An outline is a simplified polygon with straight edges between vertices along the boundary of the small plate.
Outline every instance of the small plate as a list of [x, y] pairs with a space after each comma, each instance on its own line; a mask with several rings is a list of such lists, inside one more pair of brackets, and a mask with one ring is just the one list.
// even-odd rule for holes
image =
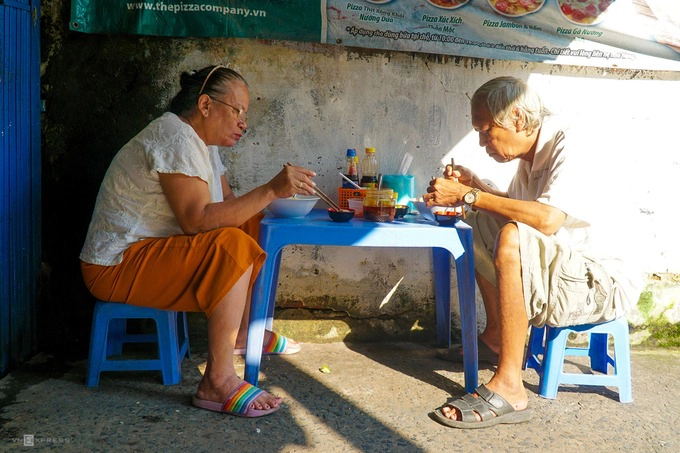
[[511, 3], [506, 0], [486, 0], [496, 13], [508, 17], [521, 17], [536, 12], [542, 8], [547, 0], [521, 0]]
[[428, 3], [438, 8], [449, 10], [453, 10], [461, 7], [467, 4], [471, 0], [428, 0]]

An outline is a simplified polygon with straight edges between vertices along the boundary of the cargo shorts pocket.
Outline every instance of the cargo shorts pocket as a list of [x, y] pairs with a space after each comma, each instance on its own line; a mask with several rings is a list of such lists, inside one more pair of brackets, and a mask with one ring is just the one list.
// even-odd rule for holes
[[560, 272], [556, 287], [556, 294], [553, 294], [553, 310], [548, 316], [547, 324], [555, 326], [566, 326], [588, 324], [596, 324], [614, 319], [615, 315], [611, 302], [612, 283], [611, 279], [601, 266], [589, 259], [568, 261]]

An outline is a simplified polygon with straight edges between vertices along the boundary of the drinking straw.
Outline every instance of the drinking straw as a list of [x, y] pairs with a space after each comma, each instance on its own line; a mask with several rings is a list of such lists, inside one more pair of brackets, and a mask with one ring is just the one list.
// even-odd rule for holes
[[354, 187], [358, 189], [362, 189], [362, 187], [358, 185], [353, 181], [344, 175], [343, 173], [339, 172], [340, 176], [348, 182]]
[[412, 163], [413, 157], [410, 153], [406, 152], [402, 160], [399, 170], [399, 174], [404, 175], [406, 175], [411, 163]]

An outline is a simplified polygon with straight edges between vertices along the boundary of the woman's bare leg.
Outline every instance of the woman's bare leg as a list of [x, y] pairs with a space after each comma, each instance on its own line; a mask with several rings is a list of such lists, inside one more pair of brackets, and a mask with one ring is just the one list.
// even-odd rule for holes
[[[249, 285], [253, 268], [252, 264], [218, 305], [208, 320], [208, 358], [204, 375], [198, 387], [196, 395], [200, 399], [222, 403], [242, 382], [236, 373], [234, 365], [234, 347], [239, 328], [241, 324], [249, 293]], [[282, 399], [265, 392], [254, 401], [254, 408], [260, 410], [279, 406]]]
[[[235, 345], [236, 348], [246, 348], [248, 331], [250, 316], [250, 305], [252, 293], [250, 288], [248, 291], [247, 301], [248, 301], [244, 309], [243, 315], [236, 340]], [[265, 331], [264, 341], [263, 344], [267, 343], [269, 339], [270, 331]], [[291, 339], [287, 337], [288, 344], [297, 345], [298, 343]]]

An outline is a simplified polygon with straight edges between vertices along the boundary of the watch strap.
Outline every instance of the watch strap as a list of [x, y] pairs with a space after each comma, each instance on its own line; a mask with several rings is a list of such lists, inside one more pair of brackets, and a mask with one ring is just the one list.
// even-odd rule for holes
[[[480, 189], [476, 188], [472, 188], [464, 197], [464, 201], [466, 205], [467, 206], [471, 208], [477, 201], [479, 197], [478, 195], [480, 191]], [[467, 201], [469, 197], [469, 195], [472, 195], [473, 200], [470, 202]]]

